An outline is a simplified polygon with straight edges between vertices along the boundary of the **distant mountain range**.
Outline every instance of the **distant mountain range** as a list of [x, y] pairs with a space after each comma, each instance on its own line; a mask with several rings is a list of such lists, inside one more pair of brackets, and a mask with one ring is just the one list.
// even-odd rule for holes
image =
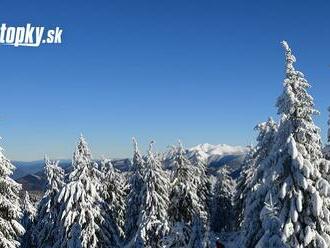
[[[209, 170], [212, 174], [216, 174], [217, 170], [226, 164], [232, 168], [232, 177], [238, 177], [242, 163], [245, 156], [249, 149], [248, 147], [237, 146], [201, 144], [187, 150], [191, 154], [198, 152], [203, 156], [208, 163]], [[46, 184], [46, 178], [43, 171], [44, 163], [43, 160], [29, 162], [15, 161], [11, 162], [17, 167], [12, 177], [14, 179], [22, 185], [23, 190], [28, 191], [39, 198]], [[129, 159], [116, 159], [112, 161], [114, 166], [114, 167], [122, 171], [128, 171], [131, 163]], [[68, 172], [71, 168], [71, 160], [61, 160], [59, 165]]]
[[[34, 193], [43, 191], [45, 187], [46, 183], [46, 177], [43, 170], [44, 164], [44, 160], [28, 162], [21, 162], [13, 161], [12, 163], [16, 166], [17, 170], [19, 170], [18, 174], [14, 173], [12, 177], [13, 178], [22, 185], [22, 189], [25, 191], [34, 192]], [[114, 167], [122, 171], [128, 171], [130, 164], [130, 159], [118, 159], [112, 161]], [[71, 161], [67, 160], [63, 160], [59, 162], [59, 166], [63, 168], [68, 173], [71, 169]]]
[[[38, 160], [29, 162], [21, 161], [11, 161], [14, 166], [15, 164], [16, 169], [13, 174], [12, 177], [12, 178], [16, 180], [17, 179], [25, 176], [30, 174], [34, 174], [42, 170], [44, 166], [44, 160]], [[69, 160], [60, 160], [60, 166], [63, 168], [69, 166], [71, 163], [71, 161]]]

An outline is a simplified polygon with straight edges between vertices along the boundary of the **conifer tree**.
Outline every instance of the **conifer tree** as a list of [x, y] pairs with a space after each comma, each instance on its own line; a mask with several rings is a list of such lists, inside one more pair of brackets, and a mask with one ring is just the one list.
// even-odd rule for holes
[[20, 236], [22, 236], [25, 231], [23, 227], [19, 222], [19, 221], [22, 216], [22, 212], [21, 207], [19, 201], [19, 192], [22, 186], [10, 178], [15, 168], [11, 163], [5, 156], [1, 147], [0, 148], [0, 247], [7, 248], [14, 248], [19, 247]]
[[[286, 77], [284, 81], [284, 87], [283, 94], [279, 97], [277, 102], [278, 112], [281, 116], [281, 120], [272, 150], [271, 154], [261, 163], [260, 167], [263, 171], [263, 179], [256, 187], [255, 192], [256, 200], [264, 195], [263, 202], [269, 202], [271, 197], [278, 210], [278, 215], [280, 230], [281, 242], [283, 242], [283, 246], [295, 247], [322, 248], [329, 247], [330, 243], [329, 230], [329, 220], [330, 212], [328, 206], [329, 198], [328, 194], [329, 190], [329, 184], [322, 176], [322, 174], [329, 173], [328, 168], [323, 168], [322, 162], [321, 141], [318, 127], [316, 127], [313, 121], [313, 115], [318, 113], [314, 108], [313, 98], [306, 92], [310, 86], [302, 73], [295, 70], [293, 65], [296, 60], [291, 51], [287, 43], [283, 42], [286, 58]], [[276, 232], [271, 235], [264, 229], [267, 225], [263, 222], [269, 220], [264, 218], [259, 231], [261, 238], [254, 243], [250, 243], [247, 247], [253, 247], [261, 240], [265, 240], [265, 234], [268, 240], [277, 239], [278, 234]], [[263, 213], [267, 207], [265, 204], [259, 213]], [[253, 203], [248, 207], [253, 207]]]
[[125, 200], [126, 192], [125, 193], [126, 187], [126, 183], [123, 177], [119, 171], [115, 169], [109, 159], [105, 159], [102, 163], [108, 169], [105, 171], [104, 178], [103, 189], [101, 194], [104, 200], [104, 204], [105, 212], [107, 212], [107, 216], [111, 218], [108, 222], [115, 224], [111, 228], [116, 234], [119, 238], [125, 238], [124, 226], [125, 222], [125, 216], [126, 204]]
[[257, 139], [257, 144], [255, 147], [251, 148], [244, 161], [243, 166], [242, 173], [238, 181], [237, 190], [237, 194], [235, 202], [237, 208], [243, 210], [242, 213], [239, 213], [237, 218], [239, 219], [238, 224], [240, 226], [244, 212], [247, 195], [252, 191], [253, 191], [252, 187], [256, 185], [256, 181], [262, 179], [262, 171], [258, 170], [260, 163], [265, 160], [271, 151], [274, 142], [274, 138], [276, 134], [277, 130], [277, 125], [271, 117], [267, 121], [259, 124], [254, 128], [258, 133]]
[[142, 189], [144, 184], [143, 180], [143, 176], [142, 174], [145, 167], [145, 162], [138, 148], [137, 142], [133, 137], [134, 152], [132, 164], [131, 175], [129, 178], [129, 184], [128, 182], [129, 192], [127, 198], [127, 205], [126, 218], [125, 224], [126, 236], [127, 239], [130, 240], [135, 236], [138, 229], [139, 221], [139, 215], [141, 210], [142, 200]]
[[60, 241], [54, 246], [71, 247], [70, 245], [74, 244], [79, 247], [119, 247], [120, 241], [116, 235], [102, 226], [112, 226], [103, 223], [111, 218], [105, 218], [102, 212], [103, 201], [99, 193], [101, 172], [96, 169], [97, 165], [92, 161], [92, 157], [86, 141], [83, 136], [81, 136], [73, 157], [73, 165], [74, 169], [69, 176], [69, 183], [65, 185], [59, 194], [58, 201], [61, 205], [60, 222], [63, 227]]
[[167, 211], [169, 202], [168, 199], [168, 190], [169, 180], [167, 175], [163, 170], [160, 163], [152, 150], [152, 146], [153, 142], [151, 142], [149, 150], [145, 160], [145, 165], [142, 170], [143, 184], [141, 193], [142, 199], [141, 210], [139, 214], [138, 229], [137, 233], [128, 246], [133, 247], [157, 247], [160, 241], [167, 233], [169, 229]]
[[26, 190], [24, 193], [24, 198], [22, 204], [23, 215], [22, 220], [22, 224], [25, 229], [33, 223], [36, 215], [36, 209], [30, 199], [29, 193]]
[[51, 247], [55, 244], [58, 239], [58, 234], [59, 230], [57, 220], [58, 222], [58, 215], [60, 210], [60, 206], [57, 201], [58, 194], [64, 185], [64, 173], [63, 169], [58, 166], [59, 161], [52, 161], [45, 155], [45, 159], [44, 174], [46, 175], [47, 181], [45, 194], [39, 203], [37, 212], [36, 221], [34, 226], [32, 235], [34, 246], [38, 248], [41, 247]]
[[198, 216], [205, 218], [206, 214], [200, 201], [197, 193], [198, 191], [198, 185], [197, 181], [198, 173], [199, 172], [197, 168], [192, 166], [190, 162], [186, 157], [184, 149], [180, 143], [174, 158], [174, 172], [172, 176], [171, 190], [170, 195], [170, 203], [169, 211], [170, 221], [173, 223], [177, 222], [181, 222], [191, 224], [194, 218]]
[[256, 172], [255, 162], [256, 152], [256, 147], [249, 146], [249, 150], [245, 156], [244, 161], [243, 159], [242, 168], [239, 177], [237, 180], [236, 191], [236, 195], [234, 196], [234, 200], [237, 212], [236, 213], [235, 224], [235, 228], [237, 229], [241, 229], [244, 218], [245, 209], [244, 205], [246, 201], [247, 195], [253, 185], [252, 186], [251, 182]]
[[197, 169], [197, 175], [195, 176], [197, 185], [197, 194], [199, 203], [202, 209], [200, 210], [203, 212], [203, 216], [201, 216], [203, 220], [205, 226], [208, 221], [208, 214], [210, 210], [211, 187], [211, 184], [207, 170], [208, 170], [207, 163], [206, 159], [203, 156], [200, 151], [197, 151], [192, 155], [191, 160], [192, 165], [196, 167]]
[[213, 231], [218, 233], [226, 231], [231, 231], [234, 229], [235, 219], [234, 194], [235, 196], [235, 182], [230, 176], [229, 167], [225, 166], [220, 169], [214, 189], [212, 205], [212, 209], [211, 228]]
[[[179, 242], [178, 237], [173, 230], [170, 233], [166, 240], [174, 240], [178, 243], [183, 243], [189, 240], [189, 247], [193, 247], [193, 243], [203, 243], [203, 237], [207, 223], [207, 202], [206, 204], [208, 186], [206, 178], [206, 169], [200, 158], [196, 156], [192, 159], [196, 163], [194, 167], [187, 157], [186, 152], [180, 143], [173, 153], [173, 166], [174, 171], [172, 177], [170, 196], [170, 205], [168, 210], [171, 229], [178, 229], [180, 227], [185, 230], [184, 234], [189, 236], [178, 236], [184, 238]], [[172, 237], [169, 235], [175, 235]]]
[[243, 173], [238, 182], [236, 198], [235, 202], [237, 211], [242, 211], [237, 213], [237, 220], [236, 227], [241, 225], [243, 239], [245, 244], [254, 243], [260, 238], [262, 233], [260, 232], [261, 222], [259, 215], [260, 211], [264, 205], [265, 197], [265, 191], [258, 191], [260, 195], [254, 193], [259, 186], [263, 179], [263, 172], [267, 165], [274, 142], [277, 131], [277, 124], [270, 117], [268, 121], [258, 124], [255, 128], [259, 133], [257, 137], [257, 145], [252, 149], [250, 151], [245, 160], [246, 164], [244, 165], [242, 173]]
[[203, 239], [203, 246], [207, 246], [209, 242], [210, 222], [211, 209], [212, 189], [210, 178], [208, 174], [208, 162], [206, 158], [201, 154], [201, 151], [197, 151], [193, 153], [191, 158], [191, 162], [197, 169], [197, 177], [196, 175], [197, 183], [197, 193], [199, 204], [201, 207], [200, 213], [198, 218], [196, 218], [194, 223], [195, 227], [193, 225], [192, 231], [197, 230], [201, 231], [201, 235], [195, 235], [197, 238], [200, 237]]
[[36, 214], [36, 209], [30, 199], [29, 195], [27, 191], [25, 191], [24, 196], [24, 198], [22, 204], [23, 216], [21, 222], [22, 225], [26, 231], [22, 239], [21, 243], [21, 247], [25, 247], [27, 248], [31, 247], [32, 243], [32, 236], [31, 238], [32, 231], [32, 227], [35, 220]]

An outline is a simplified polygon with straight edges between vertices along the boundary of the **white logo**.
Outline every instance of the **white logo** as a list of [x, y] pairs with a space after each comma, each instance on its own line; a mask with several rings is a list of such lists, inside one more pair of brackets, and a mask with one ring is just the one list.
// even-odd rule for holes
[[45, 31], [45, 27], [34, 27], [29, 23], [24, 27], [8, 27], [4, 22], [0, 28], [0, 45], [11, 45], [17, 47], [21, 46], [34, 47], [39, 47], [41, 43], [44, 44], [58, 44], [62, 43], [62, 36], [63, 30], [57, 26], [55, 29], [50, 29]]

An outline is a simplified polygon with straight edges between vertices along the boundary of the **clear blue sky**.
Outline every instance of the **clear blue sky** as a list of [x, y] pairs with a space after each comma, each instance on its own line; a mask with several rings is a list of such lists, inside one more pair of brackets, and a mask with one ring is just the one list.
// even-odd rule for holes
[[292, 47], [297, 58], [296, 68], [302, 71], [313, 86], [310, 91], [322, 115], [314, 120], [321, 127], [324, 140], [326, 135], [327, 107], [330, 103], [330, 3], [326, 1], [195, 1], [187, 0], [147, 1], [106, 0], [102, 1], [1, 1], [0, 21], [9, 25], [24, 25], [28, 22], [50, 28], [57, 26], [63, 27], [63, 45], [46, 45], [39, 48], [19, 48], [0, 46], [1, 89], [0, 106], [0, 133], [3, 138], [2, 144], [9, 159], [22, 160], [42, 159], [44, 152], [55, 158], [70, 158], [76, 141], [82, 131], [85, 135], [96, 157], [103, 154], [113, 157], [131, 156], [131, 137], [135, 136], [144, 148], [151, 139], [157, 140], [157, 149], [162, 150], [180, 138], [187, 147], [201, 143], [243, 145], [254, 142], [254, 125], [270, 116], [276, 117], [275, 100], [281, 92], [284, 73], [284, 55], [279, 41], [286, 39]]

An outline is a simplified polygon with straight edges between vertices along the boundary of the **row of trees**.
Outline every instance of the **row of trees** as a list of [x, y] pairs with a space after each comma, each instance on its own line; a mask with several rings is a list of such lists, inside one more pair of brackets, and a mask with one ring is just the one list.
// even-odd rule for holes
[[134, 139], [134, 151], [131, 170], [127, 173], [122, 173], [115, 169], [110, 160], [105, 159], [98, 163], [93, 160], [85, 139], [81, 137], [74, 153], [71, 172], [65, 173], [58, 163], [45, 158], [45, 171], [48, 183], [45, 194], [35, 211], [26, 196], [24, 202], [24, 213], [22, 214], [18, 198], [20, 186], [9, 178], [13, 167], [0, 150], [0, 247], [18, 247], [25, 228], [26, 230], [21, 242], [23, 246], [34, 247], [208, 247], [211, 233], [237, 231], [239, 235], [236, 243], [236, 247], [306, 247], [321, 248], [330, 247], [330, 162], [323, 156], [319, 128], [313, 123], [313, 115], [318, 113], [314, 108], [313, 98], [306, 92], [310, 86], [302, 73], [294, 68], [295, 59], [287, 43], [283, 42], [286, 60], [284, 89], [276, 104], [280, 118], [278, 123], [270, 119], [255, 128], [259, 133], [256, 146], [251, 149], [244, 161], [241, 174], [236, 183], [230, 176], [230, 167], [222, 167], [215, 182], [212, 186], [207, 168], [207, 162], [199, 152], [188, 154], [181, 144], [173, 148], [166, 157], [152, 151], [153, 142], [145, 155], [141, 154]]
[[[72, 170], [66, 174], [58, 165], [58, 161], [51, 161], [45, 156], [45, 174], [47, 178], [46, 192], [36, 208], [32, 205], [26, 192], [22, 207], [23, 213], [21, 213], [18, 202], [11, 203], [17, 207], [16, 221], [21, 220], [20, 232], [14, 234], [8, 242], [14, 247], [19, 246], [18, 237], [22, 235], [25, 227], [25, 233], [21, 238], [21, 247], [160, 247], [205, 247], [208, 241], [207, 234], [209, 229], [210, 205], [219, 206], [223, 203], [221, 198], [215, 198], [211, 201], [211, 187], [208, 175], [206, 162], [200, 153], [195, 153], [190, 157], [181, 144], [171, 149], [167, 156], [154, 153], [152, 141], [146, 156], [141, 154], [134, 138], [134, 152], [131, 169], [128, 173], [123, 173], [114, 168], [109, 159], [104, 159], [98, 163], [93, 160], [88, 146], [83, 136], [81, 136], [73, 156]], [[215, 226], [214, 230], [220, 230], [222, 226]], [[18, 194], [20, 185], [16, 185]], [[11, 222], [13, 218], [8, 218], [7, 222]], [[214, 215], [218, 217], [218, 213], [214, 211]], [[11, 180], [7, 175], [6, 180]]]

